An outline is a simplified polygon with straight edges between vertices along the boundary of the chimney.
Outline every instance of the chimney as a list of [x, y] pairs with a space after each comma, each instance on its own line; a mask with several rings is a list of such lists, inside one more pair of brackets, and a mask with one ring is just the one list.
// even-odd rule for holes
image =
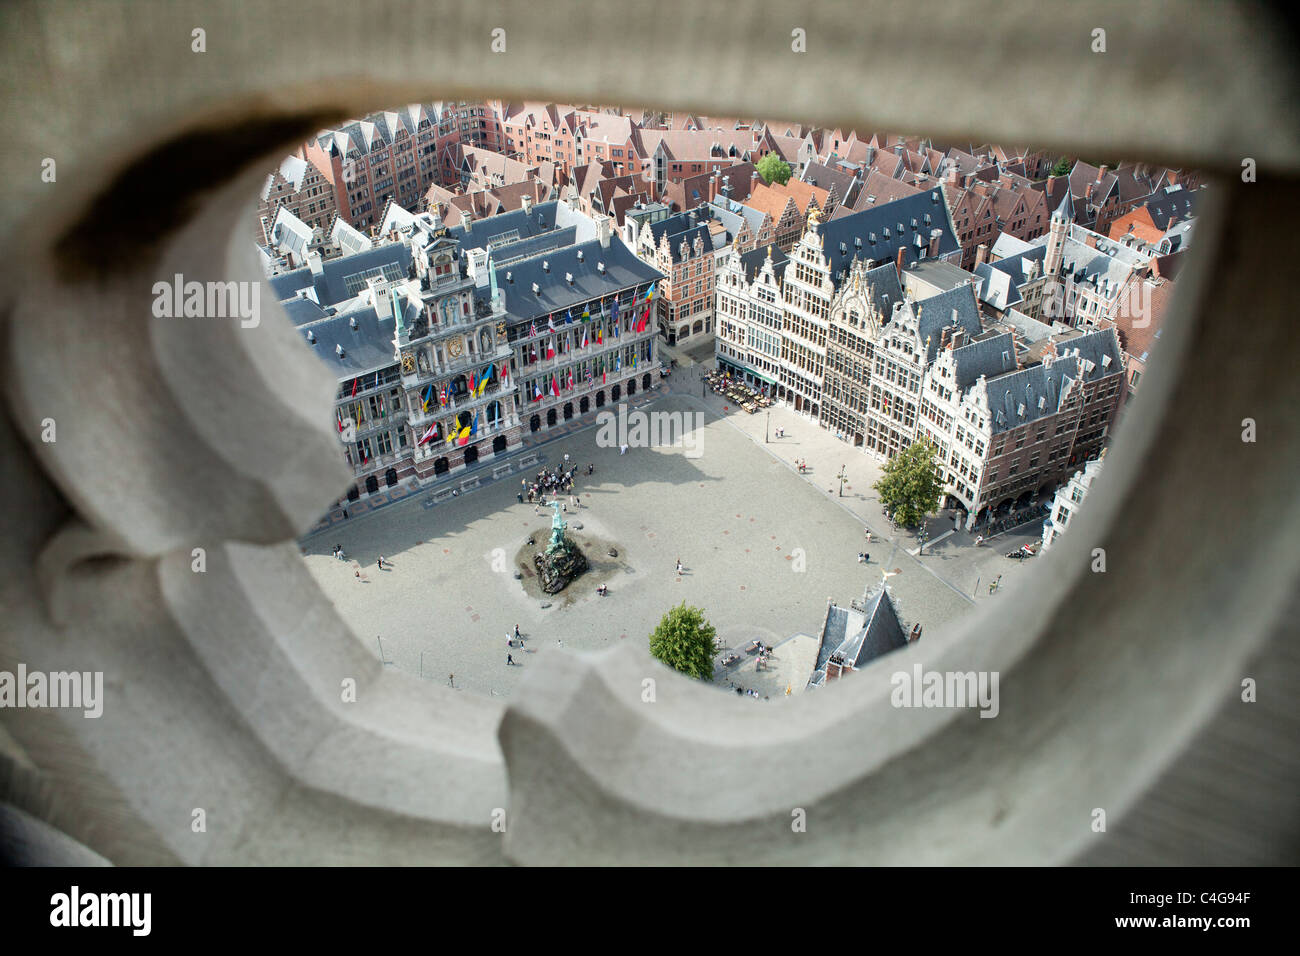
[[900, 246], [897, 251], [896, 260], [896, 269], [901, 279], [902, 275], [905, 270], [905, 246]]
[[462, 211], [460, 215], [460, 226], [468, 233], [471, 229], [471, 225], [472, 219], [469, 213]]
[[611, 239], [612, 225], [612, 221], [609, 216], [601, 215], [596, 218], [596, 232], [602, 248], [609, 248]]
[[521, 197], [521, 205], [522, 211], [526, 214], [530, 213], [533, 206], [533, 197], [526, 194]]
[[946, 172], [946, 180], [949, 184], [956, 185], [958, 181], [958, 164], [954, 161], [949, 161]]
[[730, 199], [732, 192], [732, 188], [730, 184], [730, 179], [729, 175], [724, 175], [722, 178], [722, 185], [720, 191], [726, 198]]
[[322, 258], [318, 252], [307, 252], [306, 259], [313, 277], [323, 276]]
[[931, 235], [928, 247], [928, 255], [932, 258], [937, 257], [940, 243], [942, 236], [942, 230], [936, 228], [931, 230]]
[[986, 243], [980, 243], [977, 249], [977, 252], [975, 260], [975, 267], [977, 268], [987, 261], [988, 247]]
[[1099, 170], [1097, 178], [1097, 182], [1101, 183], [1108, 170], [1108, 166], [1104, 164], [1099, 167]]

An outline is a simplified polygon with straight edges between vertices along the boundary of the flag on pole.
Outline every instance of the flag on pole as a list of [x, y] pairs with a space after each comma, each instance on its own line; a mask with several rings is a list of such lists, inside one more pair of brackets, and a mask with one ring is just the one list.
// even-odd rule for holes
[[573, 318], [571, 308], [566, 311], [566, 315], [565, 324], [572, 324]]
[[533, 401], [540, 401], [543, 396], [540, 387], [535, 384], [535, 393]]
[[603, 330], [598, 328], [597, 333], [597, 339], [596, 341], [598, 345], [603, 344]]
[[585, 305], [581, 318], [582, 322], [586, 322], [590, 320], [590, 316], [589, 305]]
[[551, 392], [554, 398], [559, 396], [558, 381], [556, 377], [553, 372], [551, 387]]
[[471, 431], [469, 426], [465, 426], [460, 434], [457, 442], [458, 446], [463, 446], [467, 444]]
[[574, 390], [575, 384], [572, 369], [569, 370], [567, 390]]
[[537, 362], [537, 354], [535, 346], [530, 346], [530, 362]]
[[447, 390], [445, 385], [441, 388], [440, 398], [440, 402], [441, 406], [445, 408], [448, 402]]
[[530, 338], [534, 337], [538, 334], [536, 325], [535, 321], [530, 325], [530, 329], [529, 336]]
[[503, 362], [500, 370], [500, 374], [502, 382], [507, 382], [509, 373], [508, 372], [508, 362]]
[[553, 312], [548, 318], [548, 328], [549, 332], [554, 333], [556, 330], [553, 318]]
[[548, 342], [547, 349], [547, 359], [553, 359], [556, 353], [554, 347], [554, 341], [552, 340]]
[[621, 354], [616, 357], [616, 371], [621, 371]]
[[477, 388], [475, 376], [472, 370], [468, 374], [467, 390], [472, 395]]
[[477, 435], [477, 424], [478, 412], [476, 411], [473, 418], [470, 429], [470, 435], [473, 436]]
[[653, 298], [656, 284], [657, 280], [656, 282], [652, 282], [651, 286], [648, 289], [645, 296], [645, 301], [649, 302]]
[[429, 428], [421, 439], [419, 440], [418, 445], [422, 446], [432, 439], [436, 437], [436, 432], [438, 427], [437, 423], [433, 423]]
[[588, 336], [586, 330], [584, 330], [584, 333], [581, 347], [586, 350], [589, 346]]
[[358, 387], [359, 379], [354, 379], [354, 382], [351, 393], [351, 397], [355, 398], [357, 391]]
[[614, 322], [617, 323], [619, 316], [619, 303], [617, 295], [613, 299], [611, 306], [611, 316]]
[[432, 400], [433, 386], [431, 384], [426, 390], [422, 410], [427, 412], [430, 401]]

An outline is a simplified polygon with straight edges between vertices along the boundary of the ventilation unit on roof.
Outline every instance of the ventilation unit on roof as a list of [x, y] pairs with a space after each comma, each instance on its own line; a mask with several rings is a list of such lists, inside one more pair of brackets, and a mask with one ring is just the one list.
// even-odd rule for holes
[[549, 273], [549, 264], [548, 260], [543, 260], [541, 265], [544, 272]]
[[536, 295], [540, 295], [540, 286], [535, 281], [532, 285], [532, 290]]
[[341, 344], [336, 344], [336, 354], [341, 358], [345, 356], [345, 350]]
[[513, 284], [513, 276], [511, 271], [507, 271], [505, 275], [506, 282], [509, 284]]
[[355, 316], [350, 318], [349, 322], [351, 329], [355, 330], [358, 328], [358, 324], [357, 320]]
[[307, 341], [311, 344], [315, 344], [316, 340], [315, 334], [313, 330], [308, 330], [306, 334]]
[[918, 221], [915, 217], [911, 221], [911, 225], [913, 229], [918, 228]]
[[604, 274], [605, 272], [605, 265], [602, 261], [597, 263], [597, 268], [599, 273]]
[[1045, 396], [1040, 396], [1038, 402], [1038, 408], [1040, 411], [1044, 409], [1046, 404], [1046, 400]]
[[839, 245], [841, 254], [846, 254], [848, 252], [846, 243], [842, 242]]
[[1024, 417], [1026, 410], [1024, 403], [1019, 403], [1017, 409], [1017, 413], [1018, 417]]
[[874, 232], [869, 233], [869, 241], [871, 244], [875, 244], [877, 240]]
[[572, 285], [574, 281], [571, 273], [565, 272], [565, 279], [568, 284]]
[[855, 248], [862, 248], [862, 240], [860, 236], [859, 237], [855, 237], [854, 242]]
[[577, 250], [577, 260], [580, 262], [584, 261], [584, 254], [583, 250]]

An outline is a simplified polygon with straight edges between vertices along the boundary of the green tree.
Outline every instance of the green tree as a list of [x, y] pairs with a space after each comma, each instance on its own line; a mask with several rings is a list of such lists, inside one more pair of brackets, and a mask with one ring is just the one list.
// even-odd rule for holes
[[929, 439], [920, 439], [899, 453], [884, 466], [882, 478], [872, 486], [878, 491], [881, 503], [890, 511], [898, 524], [909, 527], [916, 525], [937, 508], [943, 488], [940, 467], [936, 459], [938, 449]]
[[783, 185], [790, 179], [792, 172], [791, 167], [776, 152], [769, 152], [760, 159], [755, 168], [766, 183], [776, 182]]
[[662, 663], [686, 675], [707, 681], [713, 679], [716, 630], [705, 618], [702, 609], [688, 606], [684, 603], [669, 610], [649, 638], [649, 646], [652, 656]]
[[1067, 157], [1061, 157], [1050, 171], [1050, 176], [1062, 176], [1069, 175], [1073, 167], [1073, 165]]

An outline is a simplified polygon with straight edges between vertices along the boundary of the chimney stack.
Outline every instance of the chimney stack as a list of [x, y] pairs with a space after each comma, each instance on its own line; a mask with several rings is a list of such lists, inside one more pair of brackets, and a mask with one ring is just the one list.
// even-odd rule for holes
[[905, 246], [900, 246], [897, 251], [896, 258], [896, 269], [901, 279], [902, 275], [905, 270]]
[[977, 249], [977, 252], [975, 260], [975, 267], [977, 268], [987, 261], [988, 247], [986, 243], [980, 243]]
[[460, 215], [460, 223], [462, 228], [468, 233], [471, 229], [472, 218], [468, 212], [462, 211]]
[[521, 205], [522, 211], [526, 214], [530, 213], [533, 206], [533, 196], [525, 194], [521, 198]]
[[1097, 182], [1100, 183], [1106, 174], [1108, 170], [1108, 166], [1104, 164], [1099, 167], [1099, 170], [1097, 178]]

